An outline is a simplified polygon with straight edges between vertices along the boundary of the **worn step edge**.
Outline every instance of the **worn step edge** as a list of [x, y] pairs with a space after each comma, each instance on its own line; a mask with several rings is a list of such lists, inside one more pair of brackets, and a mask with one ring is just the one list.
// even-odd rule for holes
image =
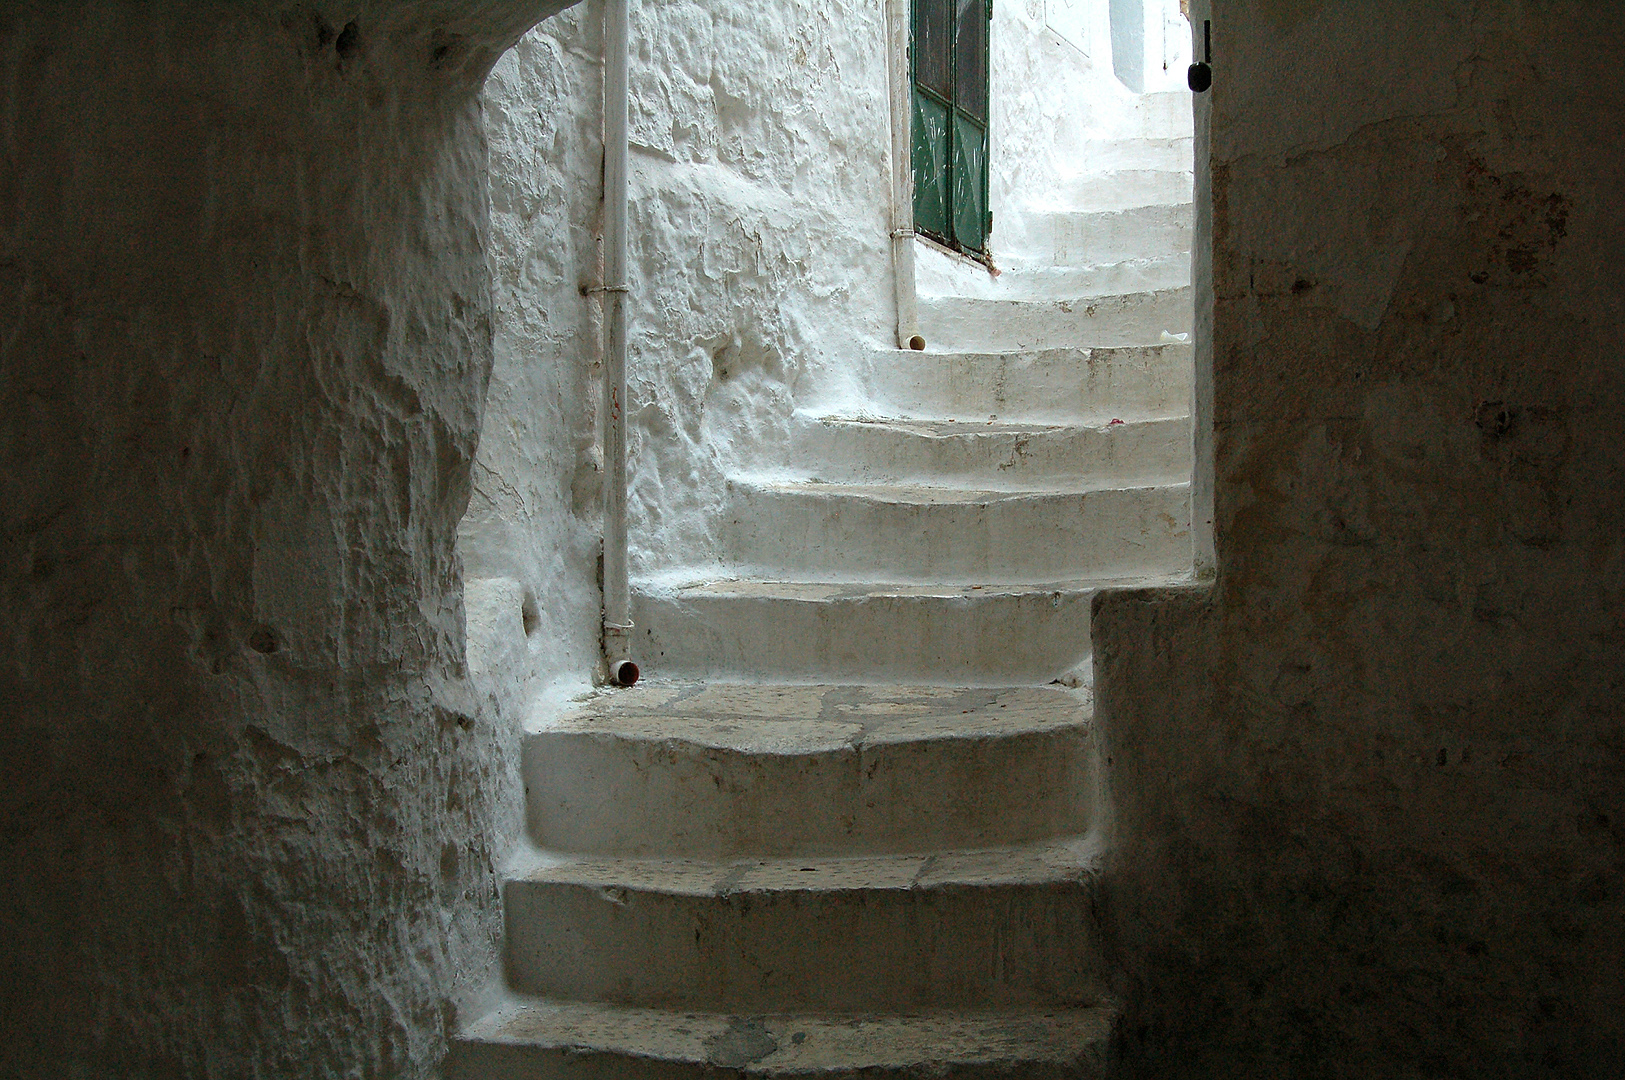
[[[1017, 736], [1091, 726], [1090, 703], [1059, 687], [952, 688], [898, 685], [881, 688], [849, 684], [772, 684], [715, 691], [700, 680], [645, 680], [632, 690], [599, 691], [564, 713], [526, 722], [525, 738], [591, 736], [636, 742], [653, 741], [743, 754], [805, 756], [882, 746]], [[725, 702], [745, 697], [788, 700], [790, 704], [773, 710], [753, 699], [733, 708], [707, 703], [708, 694], [720, 695]], [[819, 715], [794, 706], [819, 698]], [[648, 695], [649, 704], [627, 702], [638, 695]], [[823, 702], [830, 697], [840, 701], [834, 712]]]
[[923, 439], [979, 438], [1016, 435], [1029, 436], [1060, 436], [1095, 433], [1121, 428], [1130, 429], [1189, 423], [1189, 412], [1141, 414], [1134, 410], [1102, 411], [1096, 416], [1081, 416], [1064, 420], [1015, 418], [1007, 420], [982, 416], [897, 416], [845, 411], [816, 411], [798, 409], [793, 418], [797, 423], [873, 429], [892, 429], [901, 434]]
[[795, 579], [776, 577], [752, 567], [737, 566], [713, 572], [702, 569], [679, 568], [633, 579], [633, 592], [652, 597], [705, 597], [732, 596], [814, 603], [902, 598], [960, 601], [1036, 595], [1056, 597], [1086, 595], [1106, 589], [1164, 587], [1188, 583], [1188, 574], [1161, 574], [1032, 581], [900, 583], [867, 581], [847, 578]]
[[[1137, 313], [1138, 309], [1165, 303], [1189, 300], [1193, 294], [1191, 285], [1185, 284], [1160, 288], [1125, 292], [1109, 291], [1062, 297], [1047, 297], [1034, 299], [943, 295], [930, 295], [918, 297], [922, 310], [939, 311], [954, 309], [994, 309], [1010, 313], [1019, 311], [1052, 314], [1099, 316]], [[1084, 344], [1035, 347], [1032, 351], [1049, 351], [1060, 348], [1091, 349], [1095, 350], [1146, 347], [1156, 342], [1090, 345]], [[983, 350], [950, 349], [943, 352], [1008, 352], [1025, 350], [1000, 348]]]
[[904, 584], [834, 577], [797, 581], [738, 566], [728, 569], [681, 568], [634, 582], [635, 653], [646, 671], [726, 683], [758, 682], [765, 678], [788, 683], [858, 682], [985, 688], [1061, 680], [1071, 684], [1090, 682], [1089, 610], [1093, 595], [1100, 589], [1187, 583], [1190, 574], [1153, 574], [1069, 581]]
[[940, 1012], [908, 1016], [844, 1015], [741, 1015], [684, 1012], [602, 1004], [510, 999], [466, 1026], [452, 1040], [447, 1080], [644, 1080], [730, 1076], [851, 1078], [924, 1077], [976, 1080], [985, 1077], [1088, 1080], [1105, 1072], [1118, 1013], [1114, 1004], [1038, 1011]]
[[634, 689], [597, 694], [569, 713], [527, 722], [522, 755], [530, 835], [541, 847], [558, 851], [713, 859], [920, 852], [1014, 844], [1086, 832], [1096, 817], [1091, 699], [1087, 693], [1052, 685], [979, 689], [911, 686], [785, 685], [738, 686], [676, 680], [643, 680]]
[[714, 861], [591, 857], [552, 858], [503, 884], [507, 976], [513, 988], [545, 997], [722, 1012], [869, 1012], [895, 1014], [954, 1008], [1056, 1008], [1099, 1004], [1105, 991], [1104, 963], [1095, 920], [1099, 837], [1088, 835], [1067, 842], [921, 855]]
[[576, 887], [690, 897], [728, 897], [752, 893], [841, 893], [935, 889], [950, 890], [1085, 882], [1095, 871], [1100, 857], [1099, 837], [1092, 834], [1002, 847], [922, 853], [784, 857], [715, 860], [563, 854], [533, 850], [509, 872], [508, 884]]
[[1190, 425], [1187, 417], [1127, 418], [1113, 414], [1090, 423], [1048, 424], [1021, 421], [900, 418], [802, 415], [796, 418], [789, 447], [780, 463], [735, 474], [741, 478], [842, 481], [863, 483], [930, 482], [1014, 491], [1035, 485], [1065, 488], [1151, 485], [1190, 479]]
[[736, 474], [728, 478], [727, 484], [758, 497], [839, 499], [865, 502], [883, 506], [935, 507], [996, 506], [1014, 504], [1033, 504], [1092, 495], [1132, 496], [1137, 493], [1155, 493], [1189, 488], [1187, 478], [1165, 482], [1122, 481], [1091, 476], [1055, 478], [1048, 483], [1035, 479], [1019, 488], [991, 488], [981, 484], [966, 485], [948, 482], [949, 478], [933, 478], [929, 481], [859, 482], [828, 481], [820, 479], [791, 479], [775, 475]]

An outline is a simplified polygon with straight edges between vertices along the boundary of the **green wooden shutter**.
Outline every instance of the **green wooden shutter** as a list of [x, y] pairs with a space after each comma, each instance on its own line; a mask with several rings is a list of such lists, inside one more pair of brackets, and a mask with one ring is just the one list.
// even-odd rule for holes
[[992, 0], [913, 0], [911, 45], [912, 105], [911, 115], [915, 229], [953, 248], [967, 253], [984, 254], [991, 220], [988, 205], [989, 37]]

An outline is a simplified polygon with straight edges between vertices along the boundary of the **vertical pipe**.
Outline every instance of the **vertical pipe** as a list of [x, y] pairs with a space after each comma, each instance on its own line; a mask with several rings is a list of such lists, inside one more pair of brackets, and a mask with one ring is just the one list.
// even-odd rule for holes
[[603, 400], [604, 526], [602, 561], [603, 591], [603, 649], [610, 683], [631, 686], [639, 672], [630, 659], [632, 625], [627, 563], [625, 415], [627, 338], [628, 72], [630, 0], [606, 0], [604, 18], [603, 132], [604, 136], [604, 277], [603, 292], [605, 339]]
[[891, 120], [891, 152], [892, 170], [890, 234], [897, 322], [897, 341], [900, 348], [924, 350], [925, 342], [919, 331], [914, 256], [913, 197], [910, 132], [911, 92], [908, 53], [910, 30], [910, 0], [887, 0], [886, 7], [888, 43], [887, 55]]

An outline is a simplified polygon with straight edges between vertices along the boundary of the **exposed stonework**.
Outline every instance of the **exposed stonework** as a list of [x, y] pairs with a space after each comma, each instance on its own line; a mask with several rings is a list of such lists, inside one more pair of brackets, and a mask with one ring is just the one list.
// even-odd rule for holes
[[463, 512], [491, 353], [484, 144], [476, 91], [496, 56], [556, 3], [46, 3], [10, 5], [0, 20], [0, 417], [5, 432], [0, 571], [0, 814], [7, 871], [0, 893], [0, 1073], [9, 1076], [428, 1076], [441, 1056], [446, 1001], [468, 972], [482, 973], [497, 933], [491, 854], [517, 820], [509, 748], [465, 689], [456, 523]]
[[1110, 900], [1131, 1011], [1124, 1048], [1140, 1076], [1295, 1076], [1615, 1077], [1625, 1073], [1625, 913], [1621, 599], [1625, 589], [1625, 412], [1617, 274], [1620, 84], [1598, 77], [1586, 5], [1297, 3], [1213, 3], [1214, 391], [1217, 581], [1211, 591], [1112, 594], [1096, 603], [1097, 688], [1118, 822]]

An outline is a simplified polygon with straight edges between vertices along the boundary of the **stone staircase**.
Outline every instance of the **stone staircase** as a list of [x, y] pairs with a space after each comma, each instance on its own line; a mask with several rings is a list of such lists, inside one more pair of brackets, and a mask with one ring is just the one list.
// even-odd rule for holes
[[532, 852], [505, 882], [507, 998], [457, 1034], [449, 1073], [465, 1080], [704, 1077], [1092, 1077], [1104, 1071], [1115, 1018], [1093, 916], [1100, 808], [1091, 720], [1089, 608], [1099, 588], [1176, 580], [1189, 572], [1190, 344], [1188, 138], [1103, 144], [1088, 173], [1068, 179], [1068, 209], [1029, 212], [1001, 274], [922, 276], [921, 319], [932, 350], [877, 357], [860, 406], [829, 401], [798, 413], [782, 458], [731, 478], [719, 530], [727, 573], [674, 572], [634, 583], [638, 658], [656, 678], [533, 718], [522, 750]]

